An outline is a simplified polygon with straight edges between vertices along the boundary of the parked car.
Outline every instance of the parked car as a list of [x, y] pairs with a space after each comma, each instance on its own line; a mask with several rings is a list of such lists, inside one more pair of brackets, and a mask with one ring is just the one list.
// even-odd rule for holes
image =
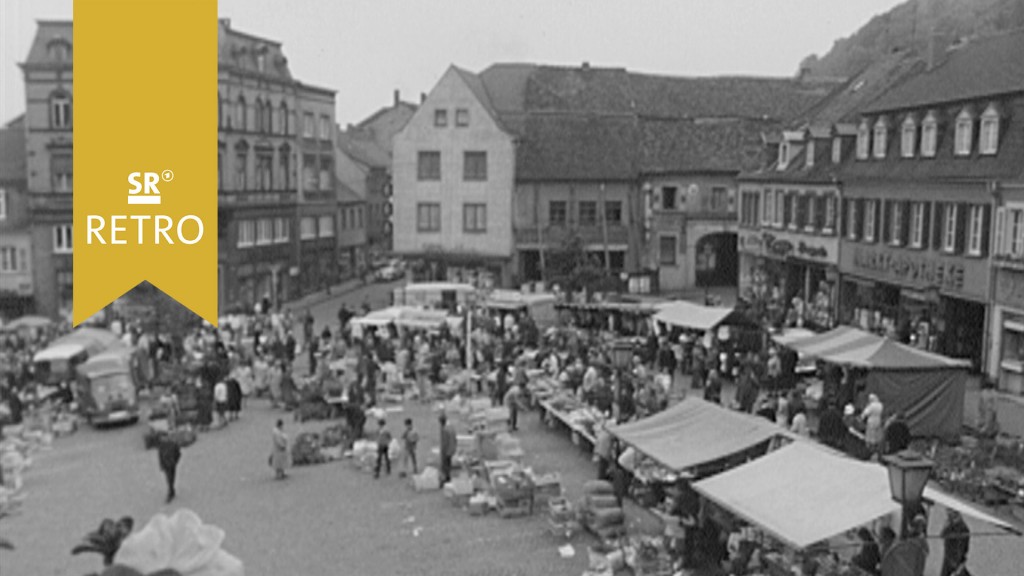
[[405, 274], [405, 263], [398, 259], [392, 259], [383, 266], [379, 268], [375, 271], [375, 277], [378, 282], [391, 282], [403, 278]]

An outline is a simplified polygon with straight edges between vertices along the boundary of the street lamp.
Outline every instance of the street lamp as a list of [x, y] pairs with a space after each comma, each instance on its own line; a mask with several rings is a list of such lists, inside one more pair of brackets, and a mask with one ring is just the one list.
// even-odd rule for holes
[[891, 495], [895, 501], [901, 504], [903, 508], [901, 526], [902, 535], [906, 538], [910, 520], [909, 516], [921, 501], [923, 492], [935, 463], [914, 450], [907, 449], [895, 454], [883, 457], [888, 470]]

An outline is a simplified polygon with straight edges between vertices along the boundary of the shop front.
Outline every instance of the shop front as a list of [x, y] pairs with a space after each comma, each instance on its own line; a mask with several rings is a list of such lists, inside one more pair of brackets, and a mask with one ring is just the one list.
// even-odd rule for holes
[[841, 253], [840, 268], [842, 280], [840, 319], [868, 331], [887, 336], [920, 349], [971, 360], [973, 367], [978, 370], [982, 366], [985, 336], [986, 305], [989, 287], [989, 272], [986, 259], [941, 255], [933, 253], [904, 251], [872, 246], [852, 245]]
[[740, 233], [738, 242], [741, 266], [740, 294], [754, 307], [761, 310], [770, 324], [805, 327], [823, 330], [830, 328], [835, 324], [835, 310], [838, 274], [838, 239], [773, 231]]
[[1001, 391], [1017, 395], [1024, 395], [1024, 271], [1010, 268], [998, 268], [996, 274], [994, 311], [991, 334], [994, 354], [991, 360], [989, 374], [996, 378], [998, 387]]

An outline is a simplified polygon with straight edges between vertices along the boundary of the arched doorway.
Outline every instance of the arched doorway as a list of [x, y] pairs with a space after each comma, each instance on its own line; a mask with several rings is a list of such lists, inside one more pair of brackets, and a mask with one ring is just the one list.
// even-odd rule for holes
[[695, 252], [695, 281], [697, 286], [736, 286], [738, 281], [737, 234], [732, 232], [720, 232], [703, 236], [697, 242]]

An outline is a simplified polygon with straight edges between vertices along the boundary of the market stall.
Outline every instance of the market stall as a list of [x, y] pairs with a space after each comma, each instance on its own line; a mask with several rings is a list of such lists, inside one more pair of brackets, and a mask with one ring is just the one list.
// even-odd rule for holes
[[921, 350], [852, 327], [842, 326], [827, 332], [786, 344], [799, 354], [833, 364], [861, 369], [866, 372], [866, 387], [868, 392], [876, 394], [885, 406], [887, 415], [902, 411], [914, 436], [954, 437], [959, 435], [963, 418], [965, 386], [969, 361], [950, 358]]

